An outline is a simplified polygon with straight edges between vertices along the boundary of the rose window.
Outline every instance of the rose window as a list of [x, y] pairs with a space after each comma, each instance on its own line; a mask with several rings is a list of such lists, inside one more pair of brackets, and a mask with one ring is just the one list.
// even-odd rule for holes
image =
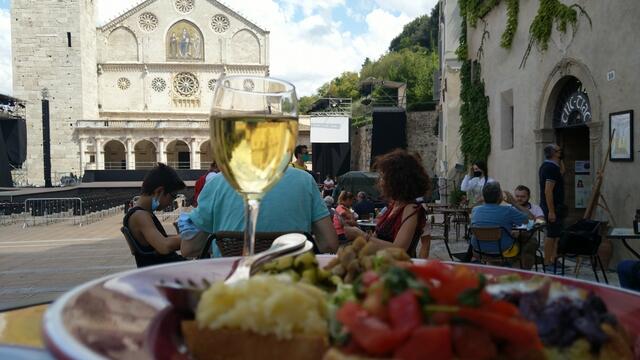
[[117, 86], [122, 90], [125, 90], [129, 88], [131, 84], [129, 79], [122, 77], [123, 78], [119, 78], [117, 82]]
[[243, 83], [243, 86], [244, 90], [248, 91], [252, 91], [253, 90], [255, 86], [253, 81], [249, 79], [245, 79]]
[[152, 80], [151, 87], [157, 92], [161, 92], [165, 90], [166, 86], [166, 82], [164, 79], [157, 77]]
[[199, 83], [196, 76], [191, 73], [184, 72], [176, 75], [173, 82], [173, 88], [175, 92], [183, 96], [188, 97], [192, 96], [196, 93], [199, 88]]
[[194, 0], [176, 0], [175, 2], [175, 6], [178, 11], [182, 13], [188, 13], [192, 11], [194, 7]]
[[222, 33], [229, 29], [230, 25], [229, 19], [224, 15], [222, 14], [218, 14], [213, 16], [211, 22], [211, 26], [214, 31], [218, 33]]
[[214, 91], [216, 82], [216, 79], [210, 79], [208, 82], [208, 88], [212, 91]]
[[153, 14], [149, 12], [145, 12], [139, 16], [139, 24], [141, 29], [148, 32], [155, 30], [158, 24], [158, 18]]

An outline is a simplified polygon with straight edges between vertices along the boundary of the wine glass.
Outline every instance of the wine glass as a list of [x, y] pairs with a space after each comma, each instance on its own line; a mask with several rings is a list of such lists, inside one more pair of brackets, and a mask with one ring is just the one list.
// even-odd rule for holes
[[265, 193], [274, 186], [283, 175], [291, 160], [298, 134], [298, 105], [294, 86], [287, 82], [269, 77], [249, 76], [223, 76], [217, 81], [210, 118], [210, 140], [214, 157], [224, 176], [231, 186], [242, 195], [245, 205], [245, 223], [243, 256], [253, 255], [255, 247], [255, 230], [260, 202]]

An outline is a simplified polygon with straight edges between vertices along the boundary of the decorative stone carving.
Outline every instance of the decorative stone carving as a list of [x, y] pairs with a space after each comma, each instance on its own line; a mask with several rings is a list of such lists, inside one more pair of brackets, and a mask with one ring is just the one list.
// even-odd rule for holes
[[142, 13], [139, 17], [139, 25], [140, 27], [143, 31], [150, 32], [154, 31], [157, 27], [158, 23], [158, 19], [154, 14], [149, 12], [144, 12], [146, 13]]
[[255, 87], [254, 82], [250, 79], [245, 79], [243, 82], [243, 89], [247, 91], [253, 91]]
[[122, 77], [117, 80], [117, 86], [122, 90], [126, 90], [130, 87], [131, 83], [129, 79], [124, 77]]
[[214, 79], [210, 79], [208, 82], [208, 86], [209, 90], [214, 91], [215, 89], [216, 81], [218, 80]]
[[199, 89], [199, 83], [197, 78], [194, 74], [187, 72], [181, 72], [174, 77], [173, 86], [174, 91], [178, 94], [185, 97], [190, 97], [196, 94]]
[[192, 11], [194, 7], [194, 0], [175, 0], [175, 8], [180, 12], [184, 14], [188, 13]]
[[166, 82], [164, 79], [157, 77], [152, 80], [151, 87], [157, 92], [163, 92], [166, 88]]
[[217, 14], [212, 17], [211, 22], [211, 29], [217, 33], [222, 33], [228, 30], [230, 26], [230, 24], [229, 20], [226, 15], [221, 14]]

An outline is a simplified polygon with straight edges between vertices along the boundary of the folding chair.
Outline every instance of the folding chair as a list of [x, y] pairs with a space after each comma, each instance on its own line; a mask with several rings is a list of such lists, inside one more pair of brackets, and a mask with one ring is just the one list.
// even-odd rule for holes
[[[501, 227], [487, 227], [471, 226], [470, 230], [477, 241], [478, 245], [478, 250], [474, 249], [474, 253], [478, 255], [481, 263], [488, 264], [494, 264], [497, 262], [503, 265], [509, 265], [509, 263], [503, 254], [504, 251], [501, 244], [502, 232], [504, 231], [508, 237], [512, 239], [514, 244], [518, 241], [511, 236], [511, 232]], [[483, 251], [483, 245], [487, 245], [492, 243], [497, 244], [499, 253]], [[518, 259], [522, 269], [522, 260], [520, 254], [518, 254]]]

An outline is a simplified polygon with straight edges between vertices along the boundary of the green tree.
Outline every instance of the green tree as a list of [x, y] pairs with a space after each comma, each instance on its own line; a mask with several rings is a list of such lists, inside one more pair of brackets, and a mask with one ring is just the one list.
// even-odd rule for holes
[[390, 51], [398, 51], [404, 49], [410, 49], [416, 46], [420, 46], [429, 50], [436, 51], [438, 44], [439, 22], [439, 3], [432, 10], [430, 15], [424, 15], [417, 18], [405, 25], [401, 33], [391, 41], [389, 48]]
[[301, 97], [298, 101], [299, 107], [299, 112], [300, 114], [304, 114], [311, 110], [311, 106], [317, 101], [319, 97], [316, 95], [312, 95], [310, 96], [305, 96]]
[[438, 67], [438, 55], [434, 52], [430, 52], [422, 48], [418, 48], [410, 49], [406, 48], [399, 51], [389, 52], [376, 61], [362, 68], [360, 76], [363, 79], [371, 77], [381, 80], [388, 80], [407, 83], [407, 103], [408, 107], [413, 107], [422, 104], [432, 102], [433, 90], [433, 77]]
[[318, 93], [321, 97], [329, 97], [348, 98], [357, 99], [360, 97], [359, 84], [360, 79], [358, 73], [352, 72], [343, 72], [340, 76], [335, 78], [329, 82], [324, 84], [319, 88]]

